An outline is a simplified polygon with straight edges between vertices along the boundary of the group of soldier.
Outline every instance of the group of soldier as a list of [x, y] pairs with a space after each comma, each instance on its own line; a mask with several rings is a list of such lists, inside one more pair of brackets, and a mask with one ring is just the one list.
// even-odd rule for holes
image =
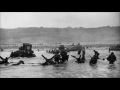
[[78, 50], [78, 53], [79, 57], [77, 58], [76, 56], [70, 55], [78, 61], [75, 62], [80, 63], [84, 63], [85, 61], [85, 48], [83, 47], [82, 49]]
[[[96, 64], [98, 60], [99, 59], [100, 59], [99, 57], [100, 53], [99, 55], [98, 51], [94, 50], [94, 54], [92, 58], [91, 56], [91, 59], [89, 63], [91, 65], [96, 65]], [[118, 60], [117, 59], [114, 53], [115, 52], [111, 52], [109, 56], [106, 58], [101, 59], [104, 60], [107, 59], [108, 60], [110, 65], [114, 65], [114, 62]]]
[[55, 54], [59, 51], [55, 49], [51, 49], [53, 50], [46, 50], [46, 52], [51, 54]]
[[46, 61], [41, 65], [50, 65], [53, 64], [51, 65], [58, 64], [62, 64], [67, 62], [69, 58], [69, 56], [65, 50], [62, 50], [60, 53], [57, 49], [54, 53], [54, 56], [52, 58], [48, 59], [43, 55], [42, 56]]
[[[41, 64], [41, 65], [54, 65], [54, 64], [63, 64], [66, 63], [68, 60], [69, 59], [69, 56], [66, 50], [61, 50], [60, 52], [59, 50], [56, 50], [53, 52], [54, 56], [49, 59], [45, 57], [43, 54], [42, 57], [46, 60], [44, 63]], [[78, 50], [78, 55], [79, 55], [79, 58], [76, 57], [76, 56], [71, 55], [72, 57], [75, 58], [77, 61], [76, 61], [77, 63], [85, 63], [85, 48], [83, 46], [82, 49]], [[90, 55], [91, 58], [89, 62], [90, 65], [96, 65], [97, 64], [98, 59], [101, 59], [99, 58], [100, 53], [98, 51], [94, 50], [94, 55], [92, 57]], [[114, 53], [114, 52], [111, 52], [111, 54], [107, 58], [104, 58], [102, 60], [104, 60], [107, 59], [109, 61], [109, 64], [114, 64], [114, 62], [118, 59], [116, 57]], [[11, 53], [10, 57], [3, 58], [0, 56], [1, 59], [2, 59], [2, 62], [0, 62], [0, 64], [4, 64], [4, 63], [7, 64], [8, 63], [8, 60], [10, 57], [14, 57], [17, 56], [17, 54], [22, 52], [13, 52]], [[21, 57], [24, 57], [24, 56], [22, 56], [22, 55], [26, 55], [28, 53], [30, 55], [30, 53], [33, 54], [33, 52], [32, 51], [29, 53], [29, 52], [24, 52], [22, 55], [20, 54], [19, 55], [21, 55]], [[16, 55], [15, 55], [16, 54]]]
[[[57, 51], [53, 51], [52, 55], [53, 54], [56, 54], [50, 59], [44, 58], [46, 57], [42, 55], [43, 57], [46, 61], [46, 62], [42, 64], [44, 65], [48, 65], [48, 61], [50, 65], [51, 63], [54, 64], [58, 63], [56, 64], [63, 63], [66, 61], [68, 61], [69, 57], [69, 55], [67, 55], [67, 51], [63, 50], [63, 52], [62, 50], [59, 54], [59, 50], [57, 53]], [[70, 55], [78, 61], [76, 61], [74, 62], [81, 63], [85, 63], [85, 47], [82, 47], [82, 49], [78, 50], [78, 53], [79, 57], [77, 58], [76, 56]], [[93, 66], [91, 65], [96, 65], [98, 60], [99, 59], [100, 59], [99, 57], [100, 53], [98, 51], [94, 50], [94, 55], [91, 57], [90, 55], [91, 58], [89, 62], [90, 65]], [[109, 64], [114, 64], [114, 63], [117, 59], [114, 53], [115, 52], [111, 52], [109, 56], [106, 58], [101, 59], [104, 60], [107, 59], [109, 62]]]

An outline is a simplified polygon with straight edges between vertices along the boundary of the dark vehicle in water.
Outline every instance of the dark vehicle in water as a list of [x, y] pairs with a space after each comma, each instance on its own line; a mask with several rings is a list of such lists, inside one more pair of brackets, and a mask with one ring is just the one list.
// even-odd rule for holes
[[16, 52], [11, 52], [10, 58], [11, 57], [13, 58], [18, 57], [36, 57], [36, 55], [35, 55], [33, 50], [32, 49], [32, 44], [27, 43], [23, 43], [23, 46], [20, 47], [19, 50], [15, 51]]
[[81, 52], [82, 48], [83, 47], [79, 44], [81, 43], [79, 43], [76, 45], [72, 44], [74, 45], [70, 45], [64, 46], [66, 45], [61, 45], [58, 47], [52, 50], [46, 51], [53, 54], [58, 51], [61, 52], [63, 50], [67, 51], [65, 52], [76, 51]]
[[109, 47], [109, 50], [112, 51], [120, 51], [120, 45], [115, 45], [117, 46], [113, 46]]
[[78, 51], [82, 49], [82, 45], [81, 47], [80, 43], [76, 44], [78, 45], [73, 45], [66, 47], [66, 49], [68, 52], [73, 51]]

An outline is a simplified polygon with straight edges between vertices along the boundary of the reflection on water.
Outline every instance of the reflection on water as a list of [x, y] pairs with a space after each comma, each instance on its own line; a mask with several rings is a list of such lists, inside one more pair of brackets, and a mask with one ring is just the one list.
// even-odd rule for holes
[[[13, 64], [6, 65], [8, 66], [2, 65], [0, 65], [0, 77], [3, 78], [36, 78], [116, 78], [120, 77], [120, 61], [119, 63], [120, 57], [120, 52], [115, 52], [115, 54], [117, 57], [117, 62], [115, 62], [115, 66], [110, 66], [107, 60], [103, 61], [104, 60], [99, 60], [96, 66], [90, 66], [89, 63], [89, 59], [90, 59], [89, 55], [93, 56], [93, 52], [91, 51], [86, 51], [86, 62], [82, 64], [78, 64], [76, 63], [74, 58], [70, 57], [70, 58], [67, 64], [62, 65], [48, 66], [42, 66], [38, 63], [40, 63], [44, 62], [43, 57], [42, 59], [41, 54], [43, 54], [48, 57], [48, 58], [52, 56], [52, 54], [48, 54], [43, 51], [41, 52], [37, 52], [36, 50], [35, 55], [36, 53], [37, 57], [31, 58], [26, 58], [10, 59], [9, 62], [13, 62], [15, 63], [21, 60], [22, 60], [26, 63], [24, 65], [12, 66], [11, 65]], [[109, 55], [108, 51], [107, 50], [105, 51], [99, 51], [101, 57], [104, 57]], [[70, 52], [69, 55], [77, 55], [77, 52]], [[1, 53], [1, 57], [3, 54], [5, 57], [5, 53], [7, 56], [9, 52], [7, 53], [8, 52], [3, 53], [5, 52]]]

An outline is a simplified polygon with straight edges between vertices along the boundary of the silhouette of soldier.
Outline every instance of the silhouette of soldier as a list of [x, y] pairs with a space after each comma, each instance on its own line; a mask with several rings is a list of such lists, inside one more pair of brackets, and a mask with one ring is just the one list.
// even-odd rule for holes
[[82, 54], [81, 53], [82, 47], [79, 42], [77, 45], [79, 49], [78, 51], [78, 55]]
[[99, 53], [98, 52], [94, 50], [95, 53], [93, 57], [91, 57], [91, 59], [89, 63], [91, 64], [89, 65], [95, 65], [97, 62], [99, 58], [100, 60], [99, 55]]
[[114, 53], [115, 52], [111, 52], [111, 53], [107, 58], [107, 59], [109, 62], [109, 64], [114, 64], [115, 61], [117, 61], [116, 57]]
[[78, 50], [78, 55], [82, 54], [81, 53], [81, 49]]
[[110, 52], [110, 46], [109, 48], [109, 54]]
[[99, 55], [98, 51], [94, 50], [94, 53], [99, 56]]
[[59, 53], [59, 51], [57, 50], [54, 56], [54, 59], [55, 63], [59, 64], [61, 59]]
[[68, 53], [64, 50], [62, 50], [60, 54], [62, 58], [61, 59], [61, 63], [66, 63], [64, 62], [68, 61], [69, 55], [66, 54]]
[[81, 61], [83, 61], [84, 63], [85, 59], [85, 47], [83, 47], [82, 50], [82, 56]]
[[75, 62], [80, 63], [84, 63], [82, 62], [81, 61], [81, 54], [78, 59], [76, 56], [70, 55], [78, 61]]

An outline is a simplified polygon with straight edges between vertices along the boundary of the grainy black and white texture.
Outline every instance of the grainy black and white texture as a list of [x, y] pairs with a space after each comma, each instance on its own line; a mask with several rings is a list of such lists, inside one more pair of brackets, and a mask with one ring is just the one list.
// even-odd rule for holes
[[[120, 13], [118, 12], [0, 12], [1, 16], [0, 31], [0, 50], [1, 48], [0, 54], [3, 58], [8, 57], [9, 57], [11, 52], [14, 51], [18, 50], [20, 46], [24, 43], [31, 43], [32, 45], [32, 49], [37, 57], [27, 58], [10, 58], [8, 61], [11, 63], [7, 65], [3, 64], [0, 64], [0, 78], [120, 78], [120, 51], [113, 51], [117, 58], [117, 60], [115, 63], [115, 67], [111, 69], [109, 63], [106, 59], [104, 60], [101, 59], [106, 58], [110, 54], [109, 49], [110, 46], [120, 45]], [[39, 63], [43, 63], [45, 61], [42, 57], [41, 55], [45, 55], [47, 58], [51, 58], [54, 54], [47, 53], [46, 50], [50, 50], [60, 46], [60, 45], [64, 45], [68, 47], [74, 43], [75, 45], [78, 43], [85, 47], [85, 63], [80, 64], [76, 63], [74, 58], [70, 56], [73, 55], [77, 57], [79, 57], [78, 52], [76, 51], [72, 51], [68, 52], [69, 58], [69, 59], [67, 63], [68, 64], [57, 66], [50, 65], [42, 67]], [[94, 55], [94, 54], [93, 50], [97, 50], [100, 54], [100, 58], [97, 63], [95, 67], [93, 67], [89, 65], [90, 57]], [[24, 61], [25, 64], [18, 65], [14, 66], [11, 64], [14, 64], [20, 61]], [[2, 61], [1, 58], [0, 61]]]

